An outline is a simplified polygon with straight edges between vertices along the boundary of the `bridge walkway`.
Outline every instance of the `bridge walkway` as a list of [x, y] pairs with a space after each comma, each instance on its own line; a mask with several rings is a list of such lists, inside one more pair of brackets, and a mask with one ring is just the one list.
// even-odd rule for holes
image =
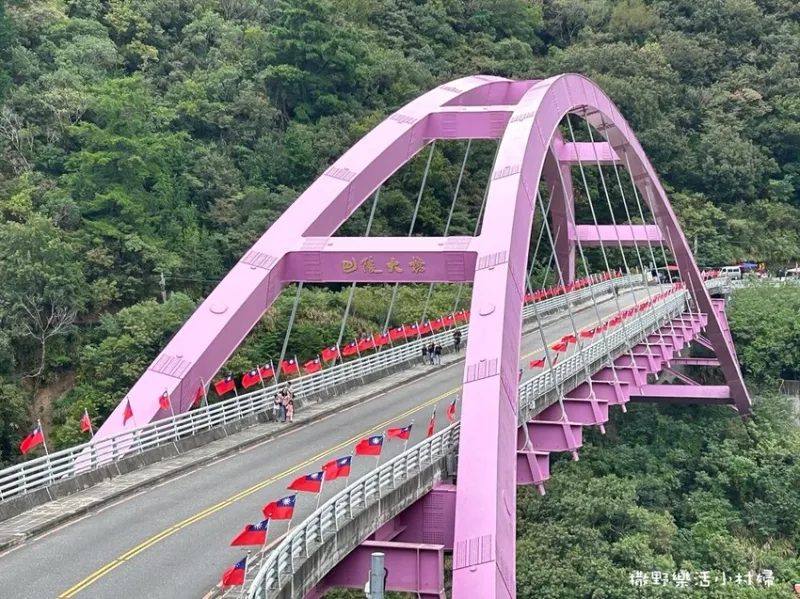
[[[118, 596], [119, 589], [125, 589], [126, 596], [171, 599], [178, 597], [203, 597], [218, 581], [219, 574], [244, 552], [227, 545], [245, 523], [258, 521], [264, 504], [286, 494], [286, 485], [300, 474], [315, 471], [327, 460], [349, 454], [357, 440], [373, 433], [416, 420], [410, 444], [423, 440], [432, 409], [437, 407], [437, 431], [446, 425], [445, 408], [459, 389], [463, 372], [456, 362], [438, 368], [433, 374], [398, 387], [388, 393], [272, 439], [140, 491], [13, 548], [0, 557], [0, 577], [3, 581], [2, 595], [17, 599], [64, 598], [79, 597], [103, 599]], [[543, 352], [539, 334], [524, 337], [521, 362], [527, 375], [527, 361]], [[569, 319], [562, 316], [544, 328], [549, 344], [572, 332]], [[316, 507], [316, 496], [299, 496], [295, 519], [302, 520]], [[375, 467], [375, 461], [370, 458], [355, 458], [351, 481]], [[592, 326], [598, 321], [593, 308], [576, 314], [576, 326], [583, 328]], [[635, 298], [631, 292], [620, 293], [620, 306], [627, 307], [647, 297], [641, 289]], [[387, 442], [382, 460], [389, 459], [404, 450], [401, 441]], [[598, 307], [603, 319], [616, 311], [615, 301], [606, 301]], [[323, 494], [322, 500], [340, 490], [345, 481], [335, 481]], [[271, 540], [287, 530], [281, 521], [272, 528]], [[436, 368], [419, 366], [417, 371]]]

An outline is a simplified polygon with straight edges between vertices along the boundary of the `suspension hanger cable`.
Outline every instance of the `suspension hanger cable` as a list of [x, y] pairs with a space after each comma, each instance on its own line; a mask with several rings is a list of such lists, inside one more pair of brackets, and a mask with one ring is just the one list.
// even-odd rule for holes
[[[608, 339], [608, 333], [606, 328], [601, 326], [602, 320], [599, 309], [597, 299], [593, 285], [589, 285], [590, 294], [600, 333], [601, 340], [605, 346], [606, 354], [609, 360], [609, 366], [612, 371], [613, 379], [616, 385], [619, 381], [616, 366], [611, 358], [612, 353]], [[580, 236], [576, 236], [579, 253], [586, 277], [590, 276], [588, 262], [586, 258]], [[568, 222], [575, 222], [575, 211], [572, 202], [566, 202], [567, 214], [567, 218]], [[559, 177], [562, 188], [566, 188], [563, 174], [559, 168]], [[569, 115], [567, 115], [567, 121], [569, 124]], [[614, 293], [612, 288], [612, 295]]]
[[[340, 358], [343, 362], [343, 358], [341, 355], [341, 345], [345, 329], [356, 287], [356, 282], [353, 282], [350, 289], [348, 299], [346, 305], [345, 310], [336, 344], [337, 352], [338, 350]], [[370, 235], [371, 229], [374, 219], [377, 204], [380, 196], [381, 186], [379, 186], [375, 193], [370, 212], [365, 232], [363, 237], [367, 237]]]
[[[599, 245], [605, 266], [610, 275], [611, 271], [606, 250], [601, 238], [599, 226], [584, 168], [582, 163], [579, 159], [578, 164], [588, 201], [594, 225], [598, 238], [600, 241]], [[575, 144], [575, 139], [574, 132], [571, 121], [568, 114], [567, 121], [572, 143]], [[613, 295], [618, 314], [623, 311], [619, 302], [618, 294], [614, 293]], [[621, 322], [623, 331], [627, 340], [628, 334], [624, 317]]]
[[[300, 296], [303, 287], [303, 283], [301, 280], [297, 285], [295, 296], [289, 320], [280, 355], [278, 364], [276, 368], [274, 368], [274, 375], [276, 384], [279, 382], [280, 374], [282, 370], [282, 365], [285, 357], [290, 335], [292, 330], [296, 315]], [[299, 368], [299, 365], [295, 365]]]
[[[484, 192], [483, 197], [475, 227], [474, 226], [473, 237], [477, 237], [480, 229], [483, 215], [487, 201], [490, 186], [498, 157], [502, 139], [499, 139], [491, 167], [489, 171], [487, 182]], [[459, 286], [454, 303], [452, 314], [457, 311], [460, 300], [465, 283], [461, 282]]]
[[[608, 189], [592, 131], [591, 123], [585, 119], [587, 129], [592, 146], [604, 193], [614, 229], [619, 249], [622, 259], [625, 271], [629, 279], [630, 293], [638, 306], [638, 300], [634, 286], [629, 265], [625, 254], [615, 216]], [[634, 314], [635, 318], [639, 321], [640, 328], [644, 331], [644, 314], [637, 309]], [[655, 358], [652, 348], [649, 343], [645, 340], [645, 350], [654, 360]], [[648, 286], [644, 286], [648, 297], [650, 300], [650, 294]], [[605, 125], [604, 117], [601, 122]], [[634, 238], [633, 240], [634, 246], [636, 246]], [[624, 193], [622, 197], [624, 204]], [[632, 224], [631, 231], [633, 231]]]
[[[433, 140], [431, 144], [424, 173], [420, 187], [409, 230], [408, 237], [412, 236], [415, 226], [420, 206], [423, 196], [430, 168], [436, 145], [436, 140]], [[389, 326], [398, 289], [400, 283], [395, 283], [393, 289], [390, 304], [383, 328], [383, 332], [387, 331]]]
[[[576, 342], [576, 349], [582, 363], [589, 382], [590, 390], [593, 394], [593, 389], [586, 356], [583, 351], [583, 342], [576, 324], [571, 304], [567, 295], [566, 283], [561, 263], [556, 255], [554, 262], [559, 282], [564, 291], [564, 297], [570, 322]], [[559, 384], [554, 368], [554, 364], [549, 353], [549, 346], [545, 338], [536, 302], [533, 302], [534, 310], [545, 354], [545, 358], [548, 364], [548, 369], [556, 386], [562, 421], [568, 420], [564, 403], [563, 386]], [[551, 255], [555, 255], [555, 245], [549, 223], [544, 215], [545, 209], [537, 189], [537, 198], [534, 203], [541, 206], [544, 219], [543, 226], [546, 230], [551, 246]], [[561, 186], [565, 199], [565, 204], [570, 203], [566, 196], [566, 187]], [[552, 191], [549, 197], [552, 201]]]
[[[532, 277], [533, 270], [536, 262], [536, 258], [543, 237], [544, 229], [544, 223], [540, 229], [540, 230], [534, 252], [530, 267], [527, 274], [527, 286], [529, 294], [533, 292]], [[552, 202], [552, 191], [548, 190], [548, 201], [544, 217], [545, 222], [548, 217]], [[549, 272], [550, 261], [552, 258], [554, 252], [551, 252], [548, 262], [547, 268]], [[545, 274], [545, 282], [546, 280], [547, 271]]]
[[[472, 140], [471, 139], [467, 141], [467, 145], [459, 174], [453, 196], [448, 216], [444, 230], [444, 237], [447, 237], [449, 232], [456, 203], [463, 178], [467, 161], [469, 154]], [[425, 322], [430, 301], [435, 284], [431, 282], [425, 301], [421, 321]]]

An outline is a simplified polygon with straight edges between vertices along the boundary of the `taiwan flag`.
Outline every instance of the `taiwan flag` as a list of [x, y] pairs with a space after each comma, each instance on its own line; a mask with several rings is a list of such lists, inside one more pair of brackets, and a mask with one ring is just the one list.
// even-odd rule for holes
[[568, 343], [564, 341], [562, 341], [557, 343], [552, 346], [553, 351], [558, 352], [563, 352], [567, 351], [568, 347]]
[[350, 356], [358, 353], [358, 346], [355, 341], [345, 345], [341, 352], [343, 356]]
[[123, 427], [127, 422], [128, 420], [133, 418], [134, 414], [129, 400], [127, 400], [126, 406], [123, 413]]
[[392, 329], [389, 333], [391, 340], [401, 340], [405, 338], [404, 327], [400, 326]]
[[294, 480], [287, 488], [290, 490], [302, 491], [319, 494], [321, 490], [324, 472], [320, 471], [310, 474], [301, 476]]
[[368, 455], [379, 456], [381, 453], [384, 439], [383, 435], [376, 435], [365, 439], [363, 439], [356, 444], [355, 449], [355, 455]]
[[442, 318], [443, 324], [446, 326], [452, 326], [455, 322], [455, 317], [452, 313], [451, 315], [447, 315], [443, 317]]
[[436, 318], [438, 319], [435, 319], [429, 323], [431, 327], [434, 331], [438, 331], [439, 330], [443, 327], [443, 323], [441, 318]]
[[166, 389], [159, 398], [159, 404], [161, 409], [165, 410], [169, 410], [171, 406], [169, 395]]
[[346, 478], [350, 476], [352, 456], [348, 456], [328, 462], [322, 466], [322, 469], [325, 474], [325, 480], [328, 481], [335, 480], [339, 478]]
[[37, 424], [32, 431], [21, 443], [19, 447], [21, 453], [25, 454], [32, 449], [37, 446], [44, 443], [44, 437], [41, 425]]
[[535, 359], [530, 361], [529, 364], [529, 368], [533, 369], [534, 368], [543, 368], [545, 365], [545, 359], [541, 358], [542, 359]]
[[458, 398], [455, 398], [448, 406], [446, 412], [446, 416], [449, 422], [453, 423], [455, 420], [456, 409], [457, 403]]
[[245, 580], [247, 557], [245, 557], [234, 565], [227, 569], [223, 574], [221, 583], [223, 587], [228, 586], [236, 586], [243, 585]]
[[419, 333], [422, 335], [426, 334], [431, 332], [432, 328], [431, 329], [431, 324], [430, 322], [426, 322], [419, 325]]
[[404, 427], [398, 428], [389, 428], [387, 431], [387, 439], [397, 438], [403, 440], [409, 440], [413, 424]]
[[459, 322], [462, 322], [467, 320], [466, 312], [463, 310], [459, 310], [459, 311], [455, 313], [455, 320]]
[[276, 501], [272, 501], [264, 507], [262, 511], [264, 516], [267, 519], [282, 520], [292, 520], [296, 499], [296, 495], [289, 495]]
[[569, 334], [562, 337], [561, 341], [569, 344], [572, 343], [576, 343], [577, 341], [577, 337], [573, 334]]
[[80, 422], [81, 428], [81, 432], [83, 433], [92, 431], [92, 425], [91, 420], [86, 409], [85, 410]]
[[286, 375], [294, 373], [299, 372], [299, 368], [297, 362], [294, 358], [290, 358], [292, 359], [282, 361], [280, 364], [281, 371]]
[[306, 362], [304, 365], [304, 368], [307, 374], [311, 374], [320, 371], [322, 367], [320, 358], [316, 358]]
[[436, 409], [434, 408], [429, 424], [427, 430], [427, 437], [431, 437], [434, 434], [435, 426]]
[[218, 381], [214, 384], [215, 390], [220, 397], [229, 392], [236, 389], [236, 385], [234, 380], [231, 375], [226, 375], [222, 380]]
[[374, 339], [375, 346], [378, 347], [391, 343], [391, 338], [389, 333], [384, 333], [377, 335]]
[[580, 337], [583, 338], [592, 338], [595, 334], [596, 330], [593, 328], [585, 330], [584, 330], [580, 332]]
[[239, 535], [231, 541], [231, 546], [252, 545], [264, 545], [266, 542], [268, 531], [268, 526], [269, 520], [266, 519], [257, 524], [248, 524]]
[[259, 370], [254, 369], [248, 373], [244, 374], [241, 380], [241, 384], [243, 388], [247, 389], [261, 382], [261, 376]]
[[368, 336], [361, 339], [358, 343], [358, 349], [361, 353], [361, 351], [365, 351], [370, 349], [374, 349], [375, 345], [372, 336]]
[[327, 347], [321, 351], [321, 355], [322, 359], [326, 362], [331, 362], [329, 361], [336, 360], [339, 356], [339, 350], [337, 346], [333, 345], [334, 346]]
[[203, 385], [201, 384], [198, 388], [198, 389], [194, 397], [192, 404], [192, 406], [199, 404], [199, 403], [204, 396], [205, 394], [205, 390]]
[[274, 378], [275, 372], [272, 362], [264, 366], [259, 369], [262, 379], [267, 379]]
[[418, 328], [416, 323], [412, 324], [404, 325], [404, 335], [407, 337], [411, 336], [415, 338], [418, 334]]

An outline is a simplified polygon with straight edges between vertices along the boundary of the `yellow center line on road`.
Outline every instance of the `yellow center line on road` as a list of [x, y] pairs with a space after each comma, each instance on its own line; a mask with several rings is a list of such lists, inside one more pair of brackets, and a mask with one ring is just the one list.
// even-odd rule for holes
[[[153, 546], [183, 529], [268, 486], [316, 462], [331, 453], [349, 446], [360, 439], [383, 429], [392, 423], [413, 414], [446, 398], [461, 390], [462, 384], [403, 413], [393, 417], [330, 448], [282, 472], [256, 484], [182, 521], [163, 530], [105, 565], [58, 596], [58, 599], [70, 599], [126, 562]], [[521, 361], [544, 351], [544, 346], [520, 356]], [[601, 320], [596, 320], [587, 326], [599, 325]], [[638, 302], [634, 302], [620, 308], [625, 309]]]

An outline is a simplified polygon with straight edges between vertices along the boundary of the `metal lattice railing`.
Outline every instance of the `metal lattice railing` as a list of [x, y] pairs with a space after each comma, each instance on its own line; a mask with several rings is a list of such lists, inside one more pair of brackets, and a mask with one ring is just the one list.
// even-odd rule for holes
[[[271, 383], [258, 390], [154, 422], [114, 435], [62, 450], [0, 470], [0, 502], [50, 485], [56, 482], [116, 461], [128, 455], [145, 451], [260, 413], [271, 411], [274, 396], [279, 386]], [[400, 365], [413, 362], [419, 359], [422, 344], [436, 338], [445, 349], [453, 345], [452, 334], [454, 328], [437, 332], [422, 339], [407, 342], [307, 375], [292, 380], [292, 387], [298, 399], [310, 398], [321, 393], [334, 393], [342, 386]], [[526, 305], [523, 310], [523, 316], [526, 320], [534, 317], [536, 310], [540, 316], [550, 314], [566, 307], [568, 303], [578, 303], [591, 299], [592, 294], [603, 294], [614, 288], [626, 287], [642, 281], [641, 275], [629, 275], [600, 282], [563, 295]], [[464, 340], [468, 338], [468, 325], [459, 326]]]
[[[265, 558], [248, 590], [248, 599], [268, 599], [290, 581], [299, 564], [310, 554], [311, 549], [323, 544], [345, 521], [352, 520], [354, 515], [376, 503], [381, 497], [382, 491], [395, 489], [439, 458], [456, 451], [460, 432], [460, 423], [456, 422], [370, 472], [332, 497], [289, 533]], [[585, 364], [606, 365], [674, 318], [684, 312], [690, 295], [683, 289], [670, 296], [628, 323], [573, 354], [550, 370], [546, 370], [519, 386], [520, 409], [524, 418], [529, 417], [557, 400], [557, 386], [585, 373]]]

